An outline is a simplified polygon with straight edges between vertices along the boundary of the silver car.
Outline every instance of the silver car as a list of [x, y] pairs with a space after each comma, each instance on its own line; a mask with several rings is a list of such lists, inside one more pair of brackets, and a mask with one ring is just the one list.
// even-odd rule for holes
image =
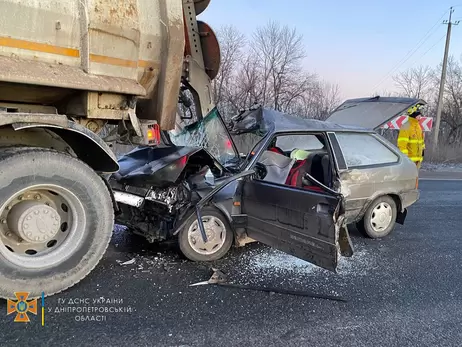
[[265, 108], [257, 107], [242, 112], [225, 125], [216, 108], [205, 118], [163, 135], [164, 145], [157, 148], [138, 148], [119, 159], [120, 170], [109, 179], [118, 205], [117, 221], [154, 243], [176, 237], [183, 255], [194, 261], [211, 261], [223, 257], [233, 244], [240, 246], [256, 240], [327, 269], [335, 271], [338, 261], [338, 255], [351, 256], [353, 251], [347, 225], [355, 223], [370, 237], [383, 237], [392, 231], [396, 222], [404, 223], [408, 207], [418, 200], [418, 171], [415, 165], [393, 145], [375, 132], [378, 127], [417, 104], [425, 104], [422, 100], [395, 98], [371, 98], [345, 101], [330, 117], [328, 122], [300, 118]]
[[[304, 176], [307, 172], [311, 184], [301, 184], [306, 188], [322, 187], [332, 189], [341, 194], [345, 202], [344, 216], [346, 224], [355, 224], [362, 233], [371, 238], [380, 238], [389, 234], [394, 228], [396, 223], [403, 224], [407, 213], [407, 208], [418, 200], [418, 170], [415, 164], [395, 146], [376, 132], [380, 127], [395, 117], [406, 113], [407, 109], [416, 105], [426, 105], [424, 100], [408, 98], [376, 97], [347, 100], [334, 111], [325, 122], [308, 119], [301, 119], [268, 110], [252, 111], [233, 118], [230, 131], [241, 152], [245, 152], [256, 142], [261, 141], [257, 148], [263, 144], [262, 137], [266, 137], [272, 147], [271, 160], [268, 153], [256, 162], [264, 165], [271, 173], [263, 180], [270, 180], [283, 184], [291, 184], [287, 180], [287, 176], [296, 163], [304, 159], [307, 163], [307, 170], [301, 170]], [[249, 134], [254, 134], [254, 139], [249, 141]], [[283, 165], [286, 170], [280, 170]]]

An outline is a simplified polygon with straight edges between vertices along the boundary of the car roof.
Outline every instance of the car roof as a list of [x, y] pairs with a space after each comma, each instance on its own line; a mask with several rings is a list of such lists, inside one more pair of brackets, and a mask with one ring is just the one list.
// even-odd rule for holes
[[258, 132], [262, 134], [307, 131], [340, 132], [350, 131], [371, 133], [373, 130], [355, 126], [343, 125], [314, 119], [302, 118], [271, 109], [262, 107], [258, 107], [253, 109], [247, 110], [232, 118], [229, 127], [231, 134], [238, 134], [250, 132]]

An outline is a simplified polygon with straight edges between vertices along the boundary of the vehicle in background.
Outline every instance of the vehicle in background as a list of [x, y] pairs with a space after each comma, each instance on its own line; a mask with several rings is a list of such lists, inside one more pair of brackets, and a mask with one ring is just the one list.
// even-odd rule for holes
[[[375, 98], [348, 100], [329, 117], [350, 125], [342, 125], [310, 119], [304, 119], [259, 107], [244, 111], [232, 119], [227, 129], [217, 110], [202, 120], [170, 131], [162, 148], [138, 148], [119, 159], [121, 170], [110, 178], [110, 182], [121, 212], [115, 219], [152, 242], [178, 237], [180, 248], [189, 259], [199, 261], [217, 260], [226, 254], [233, 242], [240, 246], [256, 240], [330, 270], [335, 270], [339, 253], [347, 256], [353, 254], [346, 225], [356, 222], [369, 237], [383, 237], [390, 233], [396, 222], [404, 223], [408, 207], [418, 200], [418, 174], [416, 166], [394, 146], [373, 130], [410, 107], [424, 101], [415, 99]], [[359, 123], [362, 118], [369, 129], [352, 126], [354, 119]]]

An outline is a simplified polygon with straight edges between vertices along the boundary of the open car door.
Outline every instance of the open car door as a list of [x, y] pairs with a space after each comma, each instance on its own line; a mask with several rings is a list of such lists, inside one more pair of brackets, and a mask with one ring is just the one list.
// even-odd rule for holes
[[338, 260], [338, 237], [339, 233], [335, 224], [340, 207], [341, 197], [307, 190], [303, 190], [292, 187], [259, 180], [242, 180], [239, 189], [241, 193], [241, 213], [247, 217], [247, 235], [253, 239], [316, 265], [331, 271], [336, 271]]
[[251, 170], [240, 173], [224, 181], [207, 194], [196, 206], [196, 213], [204, 243], [207, 240], [200, 211], [212, 198], [215, 194], [235, 180], [239, 180], [234, 201], [234, 206], [240, 206], [242, 212], [238, 215], [234, 214], [233, 219], [238, 218], [242, 221], [239, 226], [246, 227], [248, 237], [321, 267], [335, 272], [337, 267], [340, 229], [336, 224], [342, 201], [341, 197], [333, 194], [316, 192], [249, 178], [256, 171]]
[[339, 124], [366, 128], [376, 130], [389, 121], [401, 115], [406, 115], [407, 110], [415, 106], [425, 107], [426, 103], [423, 99], [411, 98], [387, 97], [378, 97], [354, 99], [347, 100], [331, 113], [331, 114], [325, 121]]

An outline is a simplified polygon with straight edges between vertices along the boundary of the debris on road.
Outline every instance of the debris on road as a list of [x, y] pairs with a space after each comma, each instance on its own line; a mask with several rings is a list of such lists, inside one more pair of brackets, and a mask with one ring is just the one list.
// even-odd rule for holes
[[[246, 275], [259, 276], [265, 273], [277, 273], [300, 277], [313, 276], [320, 274], [330, 275], [328, 271], [295, 257], [286, 254], [277, 250], [262, 248], [247, 251], [245, 255], [241, 256], [238, 266], [242, 269], [242, 273]], [[337, 276], [364, 276], [370, 273], [377, 265], [375, 257], [369, 250], [358, 248], [352, 258], [341, 258], [338, 265], [337, 272]]]
[[330, 300], [337, 301], [346, 302], [347, 300], [338, 296], [334, 296], [318, 294], [312, 292], [306, 291], [302, 291], [288, 290], [280, 288], [274, 288], [255, 286], [244, 285], [229, 283], [227, 281], [227, 277], [222, 271], [218, 269], [212, 268], [213, 273], [209, 280], [196, 283], [190, 285], [190, 286], [209, 285], [217, 285], [230, 288], [258, 291], [268, 292], [271, 294], [275, 293], [309, 297]]
[[130, 265], [134, 264], [136, 260], [134, 259], [136, 258], [131, 258], [133, 259], [120, 263], [120, 265]]

